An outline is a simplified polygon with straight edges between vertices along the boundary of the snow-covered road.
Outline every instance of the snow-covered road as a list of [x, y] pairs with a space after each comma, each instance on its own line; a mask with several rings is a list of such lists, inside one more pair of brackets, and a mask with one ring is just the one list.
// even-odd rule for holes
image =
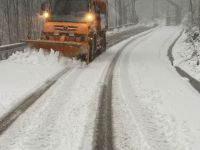
[[93, 129], [95, 124], [94, 121], [96, 116], [98, 103], [98, 92], [101, 86], [104, 74], [106, 73], [106, 69], [118, 50], [127, 42], [125, 41], [111, 48], [105, 53], [100, 56], [92, 63], [86, 68], [78, 68], [58, 81], [55, 86], [54, 86], [33, 105], [26, 113], [22, 114], [19, 118], [0, 138], [0, 149], [5, 150], [28, 150], [26, 149], [33, 150], [56, 150], [67, 150], [65, 149], [74, 150], [78, 150], [82, 146], [85, 150], [89, 150], [92, 144], [92, 140]]
[[[28, 48], [25, 48], [23, 52], [24, 45], [20, 50], [15, 53], [7, 59], [3, 61], [0, 61], [0, 119], [7, 117], [11, 112], [18, 111], [16, 108], [26, 101], [33, 94], [40, 95], [38, 91], [40, 88], [45, 89], [44, 86], [47, 82], [52, 80], [52, 76], [53, 77], [57, 76], [57, 73], [61, 73], [63, 69], [64, 70], [68, 70], [73, 67], [79, 65], [85, 65], [79, 61], [74, 59], [72, 60], [68, 58], [61, 57], [58, 52], [53, 51], [53, 50], [49, 53], [41, 49], [39, 51]], [[142, 25], [136, 25], [114, 31], [109, 31], [107, 38], [108, 42], [107, 46], [110, 47], [115, 44], [131, 36], [152, 28], [154, 26]], [[0, 127], [0, 133], [3, 128]], [[35, 101], [36, 99], [32, 100]]]
[[88, 150], [92, 148], [93, 137], [95, 125], [95, 121], [97, 113], [99, 100], [98, 100], [105, 75], [106, 75], [109, 65], [116, 54], [130, 39], [128, 39], [120, 43], [115, 46], [111, 47], [108, 51], [104, 53], [100, 56], [93, 62], [86, 67], [75, 68], [72, 72], [68, 73], [62, 78], [46, 93], [11, 125], [8, 130], [3, 133], [0, 138], [0, 149], [5, 150], [17, 149], [22, 150], [32, 149], [34, 150], [39, 149], [52, 150], [56, 149], [63, 150], [69, 149], [72, 150], [83, 149]]
[[181, 31], [181, 27], [161, 27], [146, 35], [137, 38], [132, 37], [110, 48], [87, 67], [79, 67], [69, 72], [64, 76], [34, 104], [11, 125], [0, 137], [0, 150], [88, 150], [92, 149], [93, 140], [95, 129], [96, 117], [98, 113], [99, 97], [103, 82], [110, 64], [112, 60], [119, 50], [123, 50], [114, 72], [113, 77], [112, 113], [113, 121], [113, 139], [114, 149], [119, 150], [129, 150], [133, 149], [142, 150], [200, 150], [200, 120], [198, 117], [200, 105], [199, 95], [190, 85], [177, 74], [167, 59], [167, 51], [170, 45]]

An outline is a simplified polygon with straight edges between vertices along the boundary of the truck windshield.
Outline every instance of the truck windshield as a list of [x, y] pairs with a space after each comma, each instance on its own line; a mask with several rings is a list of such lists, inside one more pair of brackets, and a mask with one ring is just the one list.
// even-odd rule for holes
[[62, 22], [82, 22], [84, 16], [88, 10], [88, 0], [51, 0], [51, 16], [49, 20], [49, 21]]

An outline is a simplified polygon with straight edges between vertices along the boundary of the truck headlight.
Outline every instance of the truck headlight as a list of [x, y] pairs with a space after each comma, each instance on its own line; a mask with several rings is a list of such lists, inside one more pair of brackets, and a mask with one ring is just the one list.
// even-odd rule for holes
[[45, 19], [49, 18], [50, 15], [49, 12], [45, 11], [43, 14], [43, 16]]
[[94, 21], [94, 14], [90, 13], [87, 13], [85, 17], [85, 20], [88, 22], [90, 22]]

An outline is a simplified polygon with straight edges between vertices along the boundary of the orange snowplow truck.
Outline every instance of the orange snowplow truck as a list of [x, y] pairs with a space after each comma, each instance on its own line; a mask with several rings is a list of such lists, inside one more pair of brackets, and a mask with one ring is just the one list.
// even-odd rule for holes
[[52, 49], [61, 52], [65, 56], [72, 57], [76, 57], [80, 58], [88, 63], [92, 61], [98, 53], [106, 50], [106, 33], [108, 25], [107, 16], [107, 2], [104, 0], [49, 0], [42, 3], [41, 7], [41, 11], [46, 21], [45, 22], [41, 36], [39, 40], [26, 40], [26, 42], [30, 47], [37, 48], [42, 48], [48, 50]]

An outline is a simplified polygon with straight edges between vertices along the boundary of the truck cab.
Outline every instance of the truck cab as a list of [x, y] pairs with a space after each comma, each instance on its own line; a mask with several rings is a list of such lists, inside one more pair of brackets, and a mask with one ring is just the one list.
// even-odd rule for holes
[[[106, 31], [108, 26], [107, 19], [107, 3], [103, 0], [49, 0], [44, 2], [41, 6], [41, 10], [45, 19], [43, 30], [41, 34], [40, 43], [35, 44], [34, 47], [41, 47], [47, 49], [52, 49], [56, 50], [61, 51], [64, 55], [73, 57], [74, 56], [79, 56], [84, 59], [88, 62], [94, 59], [98, 52], [103, 52], [106, 48]], [[77, 46], [73, 46], [77, 44], [82, 46], [81, 47]], [[57, 44], [60, 42], [64, 44]], [[45, 45], [43, 42], [41, 41], [45, 41]], [[48, 44], [49, 41], [52, 44]], [[65, 45], [64, 43], [69, 43]]]

